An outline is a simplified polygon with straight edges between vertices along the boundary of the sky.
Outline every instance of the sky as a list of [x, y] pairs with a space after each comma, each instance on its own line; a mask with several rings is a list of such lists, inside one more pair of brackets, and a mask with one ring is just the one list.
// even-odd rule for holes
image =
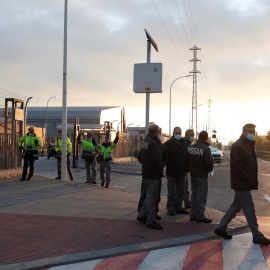
[[[133, 75], [134, 63], [146, 63], [147, 41], [144, 31], [145, 27], [159, 46], [159, 52], [151, 49], [151, 62], [163, 63], [163, 92], [150, 94], [150, 121], [159, 124], [165, 132], [169, 132], [169, 102], [170, 86], [176, 78], [187, 75], [193, 68], [192, 63], [193, 53], [189, 49], [195, 45], [201, 49], [196, 56], [202, 61], [197, 63], [197, 69], [202, 72], [197, 76], [198, 131], [205, 129], [210, 118], [211, 128], [217, 130], [217, 137], [224, 142], [237, 139], [240, 135], [244, 124], [251, 122], [257, 125], [257, 130], [260, 135], [265, 135], [270, 128], [269, 117], [269, 97], [270, 37], [268, 27], [270, 23], [270, 2], [265, 0], [124, 0], [74, 0], [68, 2], [67, 106], [124, 106], [126, 111], [127, 125], [131, 123], [135, 126], [145, 126], [145, 109], [146, 99], [145, 94], [137, 94], [133, 92]], [[15, 93], [22, 98], [33, 97], [27, 106], [46, 106], [48, 99], [56, 94], [57, 98], [51, 100], [49, 106], [62, 106], [64, 10], [64, 0], [16, 0], [8, 1], [0, 0], [0, 55], [1, 59], [0, 74], [0, 98], [7, 93]], [[172, 87], [172, 127], [179, 126], [184, 130], [189, 128], [193, 86], [192, 77], [177, 80]], [[208, 99], [212, 100], [209, 115]]]

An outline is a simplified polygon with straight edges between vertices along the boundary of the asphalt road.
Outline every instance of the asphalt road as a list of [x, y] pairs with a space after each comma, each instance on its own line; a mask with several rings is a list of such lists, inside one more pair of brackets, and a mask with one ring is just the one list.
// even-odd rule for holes
[[[230, 187], [230, 169], [229, 165], [230, 157], [229, 159], [230, 150], [225, 150], [224, 158], [221, 164], [216, 164], [214, 168], [214, 176], [209, 176], [209, 187], [207, 205], [222, 212], [226, 211], [232, 203], [234, 195], [234, 191]], [[258, 163], [259, 173], [258, 172], [259, 187], [259, 191], [252, 191], [253, 198], [255, 204], [256, 214], [262, 216], [270, 216], [270, 166], [270, 162], [258, 159]], [[127, 176], [130, 172], [127, 167], [127, 174], [119, 174], [115, 173], [113, 177], [118, 179], [116, 189], [138, 193], [140, 192], [140, 176], [138, 175], [130, 176], [132, 175]], [[56, 176], [57, 169], [56, 160], [54, 159], [47, 160], [46, 158], [42, 158], [36, 162], [35, 169], [35, 173], [42, 173], [47, 172], [53, 176]], [[167, 195], [167, 183], [166, 178], [163, 179], [162, 193], [163, 197]], [[83, 169], [76, 169], [77, 172], [84, 178], [85, 172]], [[113, 168], [118, 167], [114, 163]], [[239, 215], [244, 215], [241, 211]]]

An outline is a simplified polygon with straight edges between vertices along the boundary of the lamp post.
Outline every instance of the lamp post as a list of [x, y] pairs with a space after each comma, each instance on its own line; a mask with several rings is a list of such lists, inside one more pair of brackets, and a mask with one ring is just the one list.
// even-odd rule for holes
[[[126, 131], [126, 138], [128, 139], [129, 136], [128, 131], [128, 127], [133, 124], [135, 123], [131, 123], [127, 126]], [[127, 158], [128, 156], [128, 147], [125, 149], [127, 149], [126, 154], [127, 152]], [[128, 142], [128, 141], [127, 140], [127, 142]], [[128, 146], [128, 145], [127, 144], [127, 146]]]
[[194, 76], [192, 75], [185, 75], [187, 76], [182, 76], [175, 79], [172, 83], [170, 87], [170, 97], [169, 112], [169, 138], [171, 138], [171, 89], [175, 81], [176, 81], [181, 78]]
[[50, 98], [49, 98], [47, 102], [46, 113], [46, 127], [45, 125], [46, 128], [45, 143], [47, 146], [47, 125], [48, 111], [48, 104], [50, 100], [57, 97], [58, 96], [54, 96]]
[[25, 104], [24, 111], [24, 135], [26, 132], [26, 128], [27, 114], [27, 105], [30, 99], [32, 99], [32, 97], [29, 97], [26, 102]]

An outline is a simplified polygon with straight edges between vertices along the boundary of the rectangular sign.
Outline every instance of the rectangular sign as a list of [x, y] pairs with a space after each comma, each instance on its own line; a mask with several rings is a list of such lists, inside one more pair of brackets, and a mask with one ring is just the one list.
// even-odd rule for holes
[[163, 67], [162, 63], [142, 63], [140, 64], [135, 64], [134, 67], [133, 89], [134, 93], [162, 93], [162, 75]]
[[15, 108], [15, 120], [22, 121], [24, 121], [24, 110], [23, 109]]

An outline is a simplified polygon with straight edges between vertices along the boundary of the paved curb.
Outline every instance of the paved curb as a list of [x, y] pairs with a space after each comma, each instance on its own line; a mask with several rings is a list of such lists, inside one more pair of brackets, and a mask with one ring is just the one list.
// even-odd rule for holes
[[[195, 234], [177, 238], [173, 238], [162, 240], [131, 245], [100, 250], [80, 253], [71, 254], [43, 259], [29, 261], [13, 264], [1, 265], [1, 270], [27, 269], [36, 270], [40, 269], [44, 269], [57, 266], [62, 265], [77, 263], [85, 261], [98, 259], [115, 256], [146, 251], [177, 246], [188, 245], [197, 242], [213, 239], [217, 239], [219, 237], [213, 232], [210, 232], [202, 234]], [[234, 228], [229, 231], [232, 232], [241, 233], [242, 230], [246, 230], [249, 226], [244, 226], [242, 227]]]

